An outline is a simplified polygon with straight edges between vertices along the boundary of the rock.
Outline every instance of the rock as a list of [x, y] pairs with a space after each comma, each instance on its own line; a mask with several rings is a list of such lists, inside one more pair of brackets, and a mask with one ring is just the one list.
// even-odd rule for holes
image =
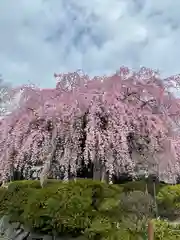
[[43, 240], [54, 240], [54, 238], [52, 236], [48, 235], [44, 235], [43, 238]]
[[20, 234], [24, 234], [23, 230], [21, 229], [14, 229], [11, 225], [5, 232], [4, 237], [10, 239], [18, 239], [18, 238]]
[[30, 233], [28, 232], [23, 232], [21, 233], [12, 240], [26, 240], [28, 237]]
[[12, 222], [11, 225], [14, 229], [19, 229], [21, 224], [18, 222]]
[[24, 226], [21, 224], [19, 228], [23, 230], [25, 230]]
[[5, 215], [0, 219], [0, 234], [4, 234], [6, 230], [7, 229], [8, 229], [10, 225], [9, 221], [9, 217]]
[[43, 235], [34, 233], [30, 233], [28, 237], [27, 236], [27, 240], [36, 240], [34, 239], [39, 240], [43, 240]]
[[1, 235], [0, 239], [22, 240], [84, 240], [87, 238], [81, 237], [77, 238], [73, 238], [69, 236], [63, 237], [57, 237], [56, 234], [53, 236], [49, 235], [45, 235], [31, 232], [30, 229], [29, 229], [18, 222], [14, 222], [10, 223], [9, 221], [9, 217], [5, 215], [0, 220], [0, 237]]
[[12, 226], [11, 224], [6, 230], [4, 234], [4, 236], [8, 238], [9, 239], [14, 239], [14, 238], [16, 235], [16, 231]]
[[18, 236], [21, 232], [22, 234], [23, 230], [19, 228], [19, 229], [16, 230], [16, 236]]

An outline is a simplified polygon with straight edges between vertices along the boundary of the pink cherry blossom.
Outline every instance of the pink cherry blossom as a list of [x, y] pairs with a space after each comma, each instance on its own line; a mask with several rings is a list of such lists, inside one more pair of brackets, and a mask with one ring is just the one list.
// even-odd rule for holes
[[157, 174], [161, 179], [168, 181], [175, 181], [176, 176], [180, 173], [180, 136], [179, 132], [180, 116], [180, 98], [173, 92], [180, 87], [180, 75], [164, 79], [161, 78], [159, 73], [147, 68], [141, 68], [139, 72], [134, 72], [123, 66], [115, 75], [98, 77], [91, 79], [86, 75], [79, 72], [64, 74], [55, 74], [57, 81], [57, 85], [55, 89], [41, 89], [34, 87], [24, 86], [20, 88], [23, 89], [19, 103], [19, 107], [15, 109], [12, 113], [2, 119], [0, 127], [0, 175], [2, 180], [8, 179], [12, 165], [16, 169], [22, 169], [38, 165], [43, 164], [47, 161], [47, 156], [51, 156], [51, 167], [58, 166], [64, 168], [66, 177], [68, 177], [68, 170], [75, 176], [83, 161], [86, 165], [91, 161], [97, 169], [103, 169], [110, 177], [114, 174], [118, 175], [125, 172], [135, 177], [139, 174], [140, 170], [146, 171]]

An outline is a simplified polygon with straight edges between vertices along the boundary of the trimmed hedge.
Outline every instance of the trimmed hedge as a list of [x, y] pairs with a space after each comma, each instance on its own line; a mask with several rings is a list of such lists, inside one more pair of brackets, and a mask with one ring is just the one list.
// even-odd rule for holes
[[161, 217], [171, 219], [169, 220], [174, 220], [178, 218], [180, 218], [180, 184], [176, 184], [178, 185], [168, 185], [162, 188], [159, 192], [157, 196], [157, 200], [159, 208], [159, 212], [161, 216]]
[[[47, 234], [56, 233], [59, 235], [84, 236], [88, 239], [97, 240], [136, 239], [147, 239], [147, 220], [154, 217], [154, 198], [150, 195], [145, 194], [145, 182], [141, 181], [133, 182], [120, 185], [110, 185], [101, 182], [90, 180], [84, 180], [70, 181], [66, 183], [58, 180], [49, 180], [45, 188], [41, 188], [39, 181], [32, 181], [19, 181], [10, 183], [8, 189], [0, 188], [0, 214], [1, 216], [6, 214], [10, 216], [12, 222], [20, 222], [26, 227], [35, 231]], [[157, 185], [159, 209], [161, 205], [172, 206], [179, 206], [178, 203], [180, 186], [166, 186], [162, 185]], [[171, 235], [172, 230], [170, 226], [166, 229], [166, 222], [156, 221], [156, 239], [159, 240], [164, 231]], [[165, 238], [163, 239], [179, 239], [177, 238]]]
[[[8, 189], [19, 188], [30, 188], [41, 189], [40, 181], [38, 180], [24, 180], [20, 181], [15, 181], [10, 183], [8, 187]], [[60, 184], [61, 182], [60, 180], [48, 179], [48, 181], [46, 185], [46, 187], [51, 187], [51, 186], [56, 184]]]
[[41, 189], [38, 181], [20, 181], [11, 183], [7, 189], [1, 189], [0, 196], [0, 211], [1, 215], [6, 214], [10, 216], [11, 220], [21, 222], [26, 227], [49, 234], [55, 232], [61, 235], [71, 234], [73, 236], [79, 236], [83, 234], [87, 235], [88, 238], [93, 237], [94, 239], [98, 236], [100, 240], [100, 237], [110, 233], [103, 231], [103, 233], [98, 232], [92, 235], [92, 228], [98, 217], [105, 219], [109, 222], [110, 228], [108, 232], [114, 230], [114, 224], [121, 214], [120, 208], [118, 209], [122, 188], [117, 185], [110, 185], [103, 183], [90, 180], [79, 180], [75, 182], [73, 181], [66, 183], [59, 181], [49, 181], [46, 188]]

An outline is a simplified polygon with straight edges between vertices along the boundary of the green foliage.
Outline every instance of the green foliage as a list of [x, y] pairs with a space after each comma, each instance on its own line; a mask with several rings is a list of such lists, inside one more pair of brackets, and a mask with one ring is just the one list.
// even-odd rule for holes
[[3, 194], [1, 194], [0, 203], [0, 207], [3, 213], [10, 215], [12, 221], [19, 221], [28, 227], [31, 227], [37, 231], [48, 233], [56, 231], [60, 234], [80, 235], [88, 229], [100, 213], [104, 216], [115, 218], [115, 214], [117, 215], [117, 206], [122, 191], [122, 187], [107, 184], [90, 180], [78, 180], [76, 181], [70, 181], [66, 183], [59, 181], [49, 182], [46, 188], [40, 188], [39, 181], [24, 181], [14, 182], [10, 184], [7, 190], [3, 190]]
[[10, 183], [8, 187], [8, 191], [9, 190], [13, 192], [14, 191], [18, 191], [20, 189], [32, 188], [35, 189], [33, 188], [37, 189], [41, 188], [40, 183], [38, 180], [23, 180], [21, 181], [15, 181]]
[[59, 186], [55, 186], [52, 188], [46, 188], [38, 190], [34, 194], [29, 200], [24, 212], [24, 220], [27, 225], [31, 226], [35, 229], [47, 232], [51, 232], [53, 230], [62, 234], [67, 232], [80, 233], [84, 229], [89, 226], [91, 218], [93, 215], [93, 208], [91, 205], [92, 201], [91, 196], [91, 189], [84, 189], [79, 186], [74, 185], [72, 188], [69, 184], [62, 184]]
[[168, 222], [169, 221], [154, 220], [155, 232], [155, 240], [180, 240], [180, 225], [173, 225]]
[[[136, 191], [140, 191], [145, 192], [147, 187], [147, 189], [149, 194], [153, 196], [154, 196], [154, 191], [153, 182], [149, 180], [145, 181], [146, 180], [141, 180], [137, 181], [134, 181], [128, 182], [124, 184], [120, 185], [123, 187], [123, 191], [125, 192]], [[165, 184], [161, 183], [156, 183], [155, 187], [156, 193], [157, 195], [158, 193], [159, 192], [161, 188], [165, 186]]]
[[131, 229], [133, 229], [139, 232], [140, 231], [141, 232], [145, 225], [147, 225], [149, 219], [152, 219], [155, 215], [155, 205], [154, 200], [151, 195], [144, 193], [140, 191], [135, 191], [127, 194], [122, 194], [121, 199], [121, 211], [123, 211], [123, 217], [126, 221], [128, 225], [126, 226], [131, 226]]
[[[119, 185], [109, 185], [100, 181], [86, 180], [64, 182], [56, 180], [49, 180], [45, 188], [41, 188], [39, 181], [17, 181], [9, 184], [8, 189], [0, 188], [0, 215], [8, 214], [12, 221], [18, 221], [27, 227], [36, 231], [40, 231], [46, 234], [54, 232], [58, 233], [59, 235], [84, 236], [88, 239], [95, 240], [108, 240], [125, 239], [131, 240], [147, 239], [147, 227], [148, 219], [154, 218], [154, 199], [150, 194], [146, 194], [143, 187], [142, 191], [136, 189], [143, 185], [140, 181], [131, 183]], [[174, 206], [178, 207], [179, 191], [180, 187], [178, 186], [168, 186], [160, 189], [158, 196], [158, 202], [167, 206]], [[169, 238], [163, 239], [172, 240], [179, 238], [170, 238], [171, 235], [176, 236], [174, 232], [174, 227], [167, 225], [167, 222], [155, 221], [156, 231], [156, 239], [159, 240], [166, 234]], [[132, 191], [133, 188], [137, 191]]]
[[12, 221], [18, 221], [23, 223], [23, 219], [22, 215], [27, 204], [29, 196], [34, 193], [33, 189], [29, 188], [23, 188], [15, 187], [11, 188], [11, 187], [8, 189], [1, 189], [2, 194], [0, 194], [0, 211], [1, 215], [7, 214], [8, 215], [9, 215]]
[[149, 194], [139, 191], [136, 191], [125, 194], [122, 194], [121, 199], [121, 207], [124, 212], [136, 215], [138, 218], [142, 218], [142, 216], [147, 216], [147, 218], [151, 218], [154, 216], [155, 206], [154, 200], [152, 196]]
[[177, 185], [168, 185], [162, 188], [158, 194], [157, 197], [157, 199], [159, 207], [159, 212], [161, 216], [169, 219], [173, 220], [179, 217], [180, 217], [180, 186], [179, 184]]
[[5, 212], [7, 211], [8, 207], [6, 203], [8, 200], [11, 201], [11, 198], [9, 194], [7, 194], [7, 190], [4, 188], [0, 188], [0, 215], [1, 217], [4, 213]]
[[[121, 223], [123, 229], [128, 229], [130, 237], [131, 236], [135, 236], [139, 239], [144, 239], [147, 233], [147, 226], [149, 219], [154, 218], [155, 208], [154, 200], [151, 195], [140, 191], [133, 191], [135, 192], [124, 193], [122, 194], [120, 207], [123, 214], [122, 215], [123, 217]], [[136, 239], [137, 238], [132, 238], [132, 239]]]
[[149, 218], [154, 216], [154, 202], [152, 196], [144, 193], [140, 191], [135, 191], [137, 192], [123, 193], [117, 199], [116, 197], [112, 198], [105, 199], [99, 207], [98, 210], [98, 215], [93, 221], [90, 227], [85, 232], [89, 238], [102, 239], [142, 239], [146, 236], [147, 230], [147, 223]]
[[[15, 189], [19, 188], [23, 189], [22, 188], [26, 189], [24, 188], [32, 188], [39, 189], [41, 188], [40, 181], [38, 180], [24, 180], [20, 181], [15, 181], [10, 183], [8, 187], [8, 189], [12, 189], [15, 188]], [[60, 182], [60, 180], [48, 179], [46, 187], [50, 187], [52, 185], [59, 184]]]

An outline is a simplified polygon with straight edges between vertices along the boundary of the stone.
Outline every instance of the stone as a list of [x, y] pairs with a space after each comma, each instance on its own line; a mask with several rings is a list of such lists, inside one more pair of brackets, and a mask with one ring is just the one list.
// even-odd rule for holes
[[14, 236], [10, 239], [14, 239], [12, 240], [17, 239], [18, 239], [19, 235], [23, 233], [23, 230], [21, 229], [19, 229], [15, 231]]
[[6, 230], [7, 229], [8, 229], [10, 225], [9, 221], [9, 217], [6, 215], [4, 215], [0, 220], [0, 234], [4, 234]]
[[53, 236], [49, 235], [45, 235], [32, 232], [29, 229], [18, 222], [14, 222], [10, 223], [9, 221], [9, 217], [5, 215], [1, 218], [0, 219], [0, 239], [22, 240], [84, 240], [87, 238], [81, 237], [77, 238], [73, 238], [69, 236], [64, 237], [56, 236], [56, 234]]
[[12, 222], [11, 225], [14, 229], [19, 229], [21, 224], [18, 222]]
[[16, 238], [16, 231], [12, 226], [11, 224], [6, 230], [4, 234], [4, 236], [8, 238], [9, 239], [14, 239], [15, 236]]
[[54, 240], [53, 236], [48, 235], [44, 235], [43, 238], [43, 240]]
[[22, 230], [24, 229], [20, 229], [20, 228], [16, 230], [16, 236], [17, 236], [24, 231]]
[[43, 238], [43, 240], [54, 240], [54, 238], [52, 236], [48, 235], [44, 235]]
[[28, 237], [30, 233], [28, 232], [23, 232], [21, 233], [14, 238], [13, 240], [26, 240]]
[[21, 224], [19, 228], [23, 230], [25, 230], [24, 226]]
[[43, 235], [34, 233], [30, 233], [27, 239], [28, 240], [43, 240]]

